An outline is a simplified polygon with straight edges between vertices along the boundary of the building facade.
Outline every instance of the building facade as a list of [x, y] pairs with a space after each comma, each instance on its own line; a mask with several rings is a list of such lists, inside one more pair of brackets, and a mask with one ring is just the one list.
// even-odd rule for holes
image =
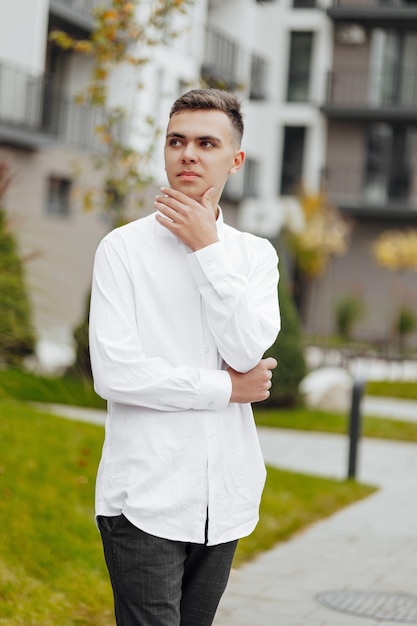
[[72, 331], [82, 316], [91, 276], [91, 266], [95, 246], [106, 230], [106, 224], [98, 215], [85, 215], [74, 183], [76, 170], [83, 173], [81, 179], [94, 180], [95, 175], [89, 157], [96, 144], [94, 112], [74, 104], [74, 97], [87, 79], [90, 70], [88, 61], [80, 55], [62, 52], [48, 41], [52, 28], [63, 28], [79, 36], [88, 36], [92, 26], [91, 2], [73, 2], [73, 6], [58, 0], [24, 0], [13, 4], [0, 0], [0, 158], [8, 163], [13, 179], [4, 201], [11, 227], [17, 236], [22, 256], [27, 259], [25, 267], [33, 308], [39, 355], [46, 366], [66, 363], [72, 359]]
[[326, 10], [334, 32], [333, 65], [328, 77], [328, 90], [321, 109], [327, 120], [327, 154], [323, 180], [329, 199], [352, 224], [353, 228], [347, 255], [333, 260], [326, 275], [316, 283], [314, 297], [315, 307], [310, 306], [308, 324], [313, 331], [320, 333], [335, 326], [332, 318], [337, 301], [348, 294], [363, 301], [365, 309], [363, 318], [358, 325], [358, 334], [366, 339], [383, 343], [392, 337], [394, 320], [403, 306], [417, 311], [416, 274], [412, 271], [396, 273], [378, 266], [373, 253], [373, 245], [380, 234], [388, 230], [417, 228], [417, 3], [412, 0], [337, 0]]
[[[73, 332], [84, 316], [90, 287], [93, 259], [97, 244], [111, 226], [105, 214], [97, 210], [86, 212], [83, 205], [83, 190], [101, 186], [101, 175], [93, 162], [99, 148], [99, 140], [95, 129], [101, 120], [99, 110], [75, 103], [75, 98], [89, 82], [92, 62], [84, 55], [71, 51], [64, 51], [51, 42], [49, 35], [55, 29], [60, 29], [77, 38], [87, 38], [93, 27], [93, 9], [103, 3], [98, 0], [20, 0], [17, 4], [0, 0], [0, 159], [7, 162], [13, 175], [13, 180], [3, 201], [10, 225], [17, 237], [22, 257], [27, 260], [25, 268], [33, 308], [35, 329], [38, 340], [37, 353], [42, 366], [49, 369], [70, 364], [74, 356]], [[162, 117], [170, 101], [179, 94], [182, 84], [195, 83], [199, 74], [200, 45], [197, 35], [205, 10], [205, 1], [196, 4], [180, 26], [186, 33], [168, 50], [158, 50], [145, 78], [149, 83], [139, 102], [131, 75], [123, 69], [112, 77], [111, 104], [127, 106], [129, 114], [128, 143], [140, 145], [141, 137], [134, 119], [151, 111]], [[163, 171], [156, 171], [158, 184], [162, 183]]]
[[[175, 28], [180, 34], [169, 46], [155, 48], [140, 78], [146, 87], [138, 92], [133, 87], [132, 74], [121, 71], [112, 78], [112, 101], [127, 106], [129, 114], [129, 142], [135, 147], [144, 147], [140, 120], [150, 113], [163, 130], [173, 100], [186, 89], [204, 84], [222, 86], [235, 90], [243, 100], [246, 126], [244, 145], [247, 155], [245, 166], [227, 185], [222, 206], [228, 222], [236, 226], [275, 239], [283, 224], [298, 211], [293, 199], [295, 183], [300, 180], [313, 190], [320, 185], [326, 154], [325, 119], [319, 107], [324, 98], [327, 74], [331, 61], [332, 25], [325, 12], [314, 0], [195, 0], [185, 16], [176, 18]], [[7, 160], [16, 176], [5, 199], [6, 208], [18, 238], [23, 256], [32, 257], [26, 266], [41, 357], [43, 347], [49, 347], [49, 361], [57, 348], [56, 361], [71, 360], [72, 332], [83, 316], [89, 289], [94, 252], [98, 242], [111, 226], [101, 213], [94, 211], [86, 214], [82, 207], [81, 191], [85, 182], [100, 184], [100, 178], [93, 166], [91, 156], [98, 147], [94, 129], [99, 121], [94, 110], [74, 104], [74, 97], [88, 81], [91, 67], [88, 58], [73, 52], [64, 52], [50, 42], [49, 33], [56, 27], [78, 37], [87, 37], [93, 26], [92, 11], [99, 0], [23, 0], [13, 4], [0, 0], [0, 158]], [[165, 182], [161, 140], [156, 150], [154, 166], [155, 189]], [[137, 217], [153, 208], [138, 208]]]

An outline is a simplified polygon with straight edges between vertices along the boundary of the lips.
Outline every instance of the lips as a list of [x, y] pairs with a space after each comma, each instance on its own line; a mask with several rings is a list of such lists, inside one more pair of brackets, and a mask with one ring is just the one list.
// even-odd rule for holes
[[199, 174], [196, 173], [192, 171], [183, 171], [177, 176], [183, 180], [195, 180], [195, 179], [200, 177]]

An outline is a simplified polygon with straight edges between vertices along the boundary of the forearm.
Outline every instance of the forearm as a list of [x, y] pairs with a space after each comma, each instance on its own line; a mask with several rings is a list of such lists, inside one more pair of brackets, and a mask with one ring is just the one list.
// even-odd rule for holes
[[245, 372], [255, 367], [265, 352], [274, 342], [280, 327], [280, 319], [277, 292], [278, 275], [276, 254], [271, 245], [263, 247], [261, 258], [250, 258], [252, 264], [247, 267], [236, 269], [223, 245], [219, 243], [200, 251], [195, 255], [190, 255], [189, 262], [202, 297], [208, 324], [215, 339], [218, 350], [225, 362], [238, 371]]
[[92, 342], [91, 358], [95, 389], [99, 395], [109, 401], [140, 406], [163, 411], [202, 410], [217, 410], [225, 408], [229, 402], [232, 391], [231, 379], [226, 371], [211, 370], [187, 367], [172, 367], [162, 359], [131, 358], [119, 353], [109, 353], [108, 358], [104, 357], [102, 349], [98, 359]]

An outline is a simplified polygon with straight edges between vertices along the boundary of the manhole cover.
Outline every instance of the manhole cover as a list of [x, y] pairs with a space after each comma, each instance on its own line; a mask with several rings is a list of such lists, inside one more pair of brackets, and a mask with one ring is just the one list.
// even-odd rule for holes
[[341, 590], [337, 591], [331, 591], [318, 594], [317, 600], [328, 607], [337, 610], [344, 612], [372, 618], [394, 622], [407, 623], [417, 623], [417, 596], [411, 594], [374, 591]]

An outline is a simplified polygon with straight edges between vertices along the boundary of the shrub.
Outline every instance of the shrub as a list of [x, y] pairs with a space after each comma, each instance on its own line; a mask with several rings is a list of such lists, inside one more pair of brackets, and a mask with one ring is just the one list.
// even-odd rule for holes
[[[25, 357], [33, 353], [35, 340], [32, 322], [32, 311], [26, 288], [23, 267], [15, 238], [8, 228], [5, 211], [0, 207], [0, 291], [1, 295], [0, 304], [0, 363], [8, 365], [20, 365]], [[7, 186], [10, 179], [7, 166], [0, 162], [0, 199]]]
[[270, 397], [264, 404], [272, 406], [294, 406], [300, 402], [299, 389], [299, 384], [306, 374], [307, 369], [304, 356], [302, 330], [298, 314], [289, 289], [288, 282], [285, 272], [281, 270], [278, 292], [280, 304], [281, 320], [281, 330], [275, 343], [267, 352], [265, 356], [273, 356], [278, 362], [278, 366], [274, 373], [273, 384]]
[[363, 315], [364, 311], [363, 302], [356, 297], [351, 295], [347, 295], [338, 301], [335, 308], [335, 317], [336, 329], [339, 336], [346, 341], [350, 339], [352, 334], [353, 328]]
[[399, 311], [396, 318], [395, 323], [394, 329], [400, 343], [404, 340], [405, 336], [409, 335], [415, 331], [417, 327], [417, 316], [415, 312], [411, 309], [407, 307], [402, 307]]
[[90, 298], [91, 294], [89, 292], [87, 299], [83, 317], [78, 326], [74, 330], [73, 335], [76, 348], [76, 355], [74, 365], [69, 369], [68, 373], [82, 378], [92, 379], [92, 375], [90, 359], [89, 344], [89, 318]]

